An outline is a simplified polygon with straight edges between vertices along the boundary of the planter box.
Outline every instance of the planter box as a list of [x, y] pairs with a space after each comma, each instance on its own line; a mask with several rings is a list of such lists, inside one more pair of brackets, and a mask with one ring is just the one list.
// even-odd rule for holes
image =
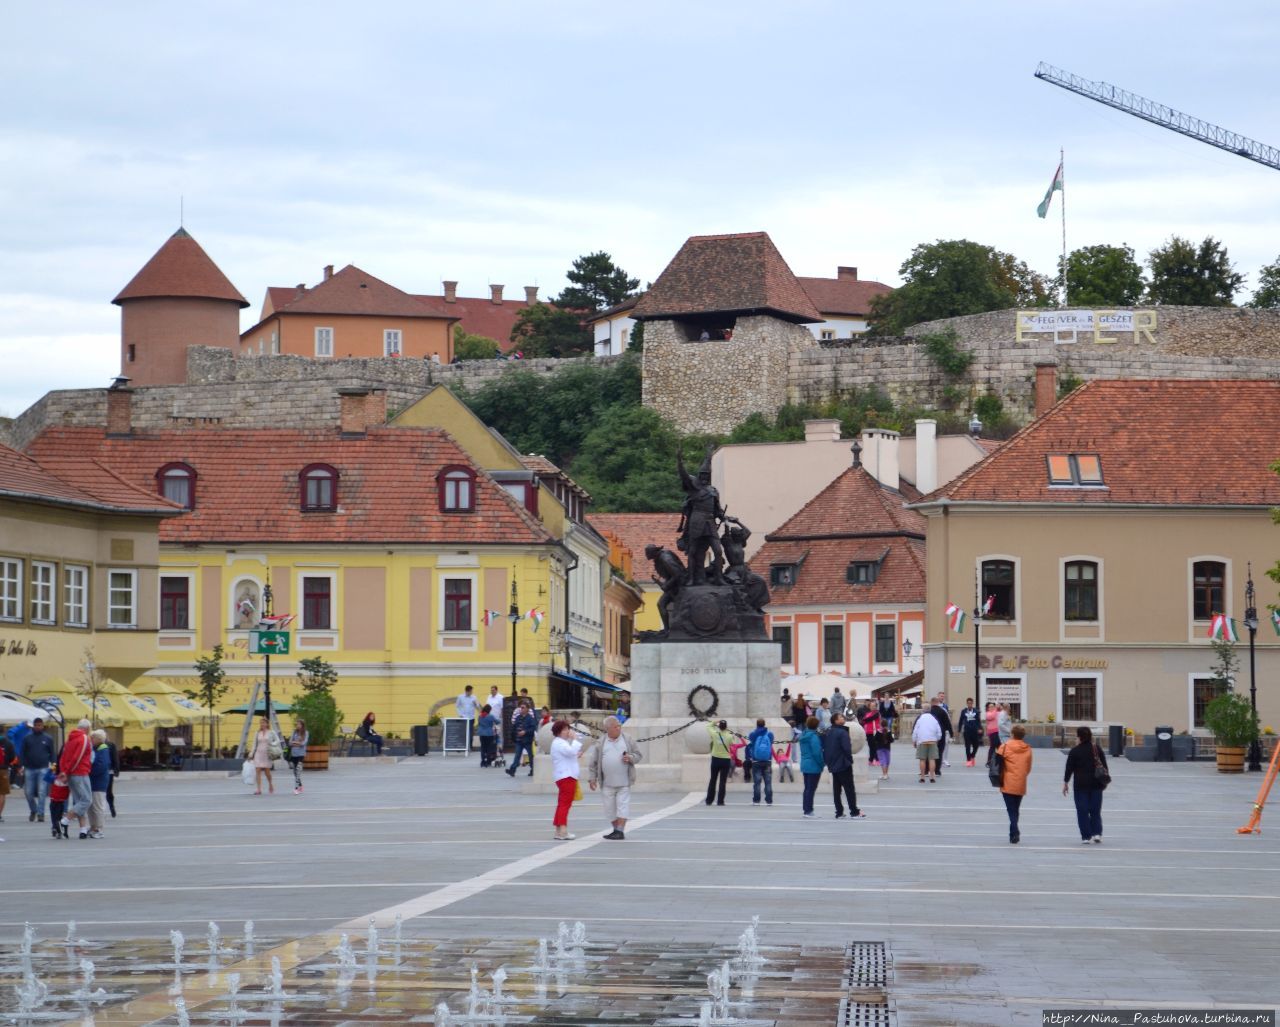
[[181, 771], [234, 771], [239, 772], [244, 761], [232, 758], [211, 758], [206, 762], [203, 757], [189, 757], [183, 760]]
[[1034, 749], [1047, 749], [1056, 747], [1056, 740], [1053, 736], [1044, 734], [1028, 734], [1025, 739], [1029, 746]]
[[302, 767], [306, 771], [322, 771], [329, 769], [330, 750], [328, 745], [308, 745]]
[[1155, 758], [1155, 746], [1129, 745], [1124, 752], [1124, 757], [1133, 762], [1154, 762]]

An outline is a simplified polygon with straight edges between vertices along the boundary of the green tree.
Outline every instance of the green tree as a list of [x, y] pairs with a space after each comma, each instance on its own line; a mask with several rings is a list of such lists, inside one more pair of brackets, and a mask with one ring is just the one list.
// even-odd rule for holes
[[520, 309], [509, 339], [526, 357], [565, 357], [582, 355], [592, 351], [592, 338], [582, 322], [580, 313], [542, 303], [537, 303]]
[[107, 676], [101, 672], [96, 663], [94, 650], [91, 646], [84, 649], [80, 677], [76, 686], [77, 695], [90, 707], [92, 725], [96, 728], [100, 709], [98, 700], [106, 694]]
[[1274, 309], [1280, 307], [1280, 257], [1276, 262], [1262, 267], [1258, 277], [1258, 285], [1248, 305], [1254, 308]]
[[225, 655], [224, 647], [220, 644], [214, 646], [209, 656], [201, 655], [193, 663], [200, 682], [198, 689], [183, 690], [186, 697], [197, 702], [208, 710], [208, 742], [206, 746], [206, 764], [209, 751], [217, 752], [217, 733], [218, 719], [214, 713], [214, 707], [228, 691], [229, 686], [225, 684], [225, 671], [222, 665]]
[[[685, 498], [675, 471], [676, 450], [682, 439], [671, 424], [650, 408], [636, 405], [610, 407], [586, 435], [569, 474], [593, 496], [593, 508], [602, 512], [655, 512], [679, 510]], [[701, 452], [703, 440], [686, 439], [686, 451]]]
[[338, 671], [320, 655], [300, 660], [297, 675], [301, 687], [305, 695], [322, 694], [330, 694], [338, 679]]
[[[1142, 268], [1135, 260], [1133, 249], [1127, 245], [1117, 246], [1101, 244], [1074, 249], [1066, 258], [1066, 276], [1068, 301], [1073, 305], [1101, 307], [1130, 306], [1140, 302], [1145, 286]], [[1061, 257], [1059, 262], [1059, 274], [1063, 273]]]
[[873, 298], [870, 328], [875, 335], [898, 335], [911, 325], [942, 318], [1009, 308], [1046, 305], [1049, 298], [1049, 282], [1012, 255], [963, 238], [918, 245], [899, 269], [905, 284], [890, 293]]
[[464, 331], [460, 325], [456, 325], [454, 329], [454, 354], [456, 358], [463, 361], [482, 360], [492, 359], [498, 356], [501, 352], [499, 343], [489, 337]]
[[1201, 306], [1231, 306], [1236, 291], [1245, 283], [1245, 277], [1236, 272], [1223, 245], [1208, 235], [1197, 247], [1188, 240], [1175, 235], [1163, 246], [1152, 250], [1147, 261], [1151, 274], [1147, 297], [1153, 303]]
[[575, 259], [566, 277], [571, 284], [551, 301], [556, 306], [569, 309], [594, 313], [622, 302], [632, 297], [639, 285], [639, 279], [629, 277], [625, 271], [615, 265], [610, 255], [602, 250]]
[[638, 353], [642, 353], [644, 348], [644, 322], [637, 321], [633, 326], [630, 332], [627, 349], [632, 352]]

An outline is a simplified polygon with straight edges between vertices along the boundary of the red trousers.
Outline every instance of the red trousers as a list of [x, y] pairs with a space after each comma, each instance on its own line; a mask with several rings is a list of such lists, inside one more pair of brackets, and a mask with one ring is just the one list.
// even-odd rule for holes
[[556, 783], [558, 791], [558, 799], [555, 814], [553, 820], [553, 827], [567, 827], [570, 808], [574, 801], [578, 782], [575, 778], [567, 777], [559, 779]]

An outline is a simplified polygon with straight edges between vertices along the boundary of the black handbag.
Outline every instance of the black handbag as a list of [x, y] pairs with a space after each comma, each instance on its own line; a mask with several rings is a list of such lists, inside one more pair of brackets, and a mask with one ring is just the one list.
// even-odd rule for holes
[[989, 780], [993, 787], [1001, 787], [1003, 782], [1004, 766], [1004, 757], [997, 752], [993, 752], [988, 767]]
[[1100, 750], [1095, 743], [1093, 750], [1094, 775], [1095, 787], [1099, 790], [1105, 790], [1111, 781], [1111, 776], [1108, 769], [1102, 760]]

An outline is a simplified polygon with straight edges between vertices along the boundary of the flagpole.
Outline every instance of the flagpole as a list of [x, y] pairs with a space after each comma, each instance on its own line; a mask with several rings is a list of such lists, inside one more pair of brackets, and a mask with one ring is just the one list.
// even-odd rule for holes
[[974, 625], [975, 632], [974, 647], [974, 698], [975, 708], [981, 710], [980, 695], [980, 678], [979, 669], [980, 647], [980, 618], [981, 614], [980, 597], [980, 584], [977, 571], [975, 571], [975, 592]]
[[1062, 175], [1061, 202], [1062, 244], [1062, 300], [1063, 308], [1069, 307], [1069, 302], [1067, 286], [1067, 253], [1065, 207], [1065, 155], [1064, 150], [1060, 148], [1060, 167]]

